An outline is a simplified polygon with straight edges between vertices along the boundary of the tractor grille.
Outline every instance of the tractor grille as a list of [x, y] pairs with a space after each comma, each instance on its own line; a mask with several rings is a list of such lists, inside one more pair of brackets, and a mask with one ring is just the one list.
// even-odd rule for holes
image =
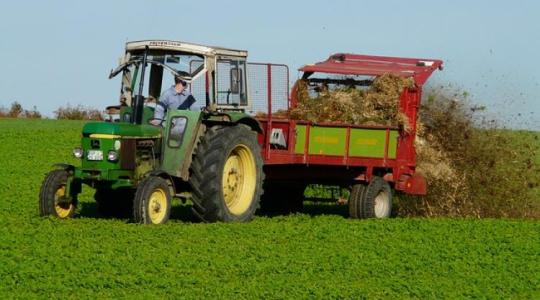
[[131, 170], [135, 169], [136, 165], [135, 156], [136, 158], [136, 140], [134, 139], [123, 139], [122, 141], [121, 139], [120, 157], [120, 161], [121, 169], [130, 170]]
[[93, 138], [90, 142], [91, 148], [94, 149], [100, 149], [100, 140], [94, 139]]

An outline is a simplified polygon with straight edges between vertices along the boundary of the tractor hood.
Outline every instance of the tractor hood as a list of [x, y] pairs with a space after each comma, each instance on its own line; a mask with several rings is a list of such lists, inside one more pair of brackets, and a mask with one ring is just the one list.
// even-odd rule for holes
[[162, 127], [158, 127], [144, 124], [140, 125], [128, 123], [95, 122], [91, 122], [84, 125], [82, 132], [84, 137], [107, 138], [156, 138], [161, 136]]

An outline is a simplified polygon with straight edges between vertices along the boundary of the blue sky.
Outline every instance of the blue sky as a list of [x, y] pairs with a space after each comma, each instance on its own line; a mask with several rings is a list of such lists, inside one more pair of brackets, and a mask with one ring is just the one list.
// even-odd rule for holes
[[119, 79], [107, 80], [108, 71], [115, 66], [127, 40], [160, 38], [245, 49], [249, 51], [250, 60], [289, 64], [292, 78], [297, 78], [296, 69], [303, 64], [323, 60], [332, 52], [346, 52], [383, 55], [439, 58], [445, 60], [445, 69], [435, 74], [429, 82], [433, 85], [451, 85], [468, 91], [473, 101], [487, 106], [492, 113], [500, 115], [514, 127], [540, 128], [540, 20], [540, 1], [278, 1], [135, 1], [21, 1], [4, 2], [0, 11], [0, 53], [4, 59], [0, 73], [0, 106], [8, 107], [12, 101], [18, 101], [26, 107], [37, 106], [38, 110], [50, 116], [57, 107], [68, 104], [81, 104], [101, 108], [117, 102], [119, 89]]

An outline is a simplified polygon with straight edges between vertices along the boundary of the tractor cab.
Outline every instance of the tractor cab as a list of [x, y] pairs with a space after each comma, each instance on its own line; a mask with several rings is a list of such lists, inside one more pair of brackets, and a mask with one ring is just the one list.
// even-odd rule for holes
[[[121, 92], [118, 106], [108, 107], [108, 111], [114, 110], [118, 115], [117, 122], [90, 122], [83, 127], [82, 149], [77, 149], [78, 153], [87, 154], [81, 156], [82, 164], [81, 173], [83, 177], [92, 175], [93, 179], [113, 181], [118, 185], [125, 181], [129, 185], [142, 179], [148, 170], [159, 169], [187, 180], [189, 163], [185, 158], [194, 146], [193, 137], [200, 134], [202, 120], [216, 118], [222, 120], [222, 112], [241, 114], [249, 105], [247, 94], [246, 73], [247, 52], [243, 51], [171, 41], [151, 41], [127, 42], [125, 54], [119, 59], [119, 65], [110, 72], [109, 79], [121, 75]], [[189, 110], [168, 108], [162, 126], [154, 126], [150, 122], [154, 117], [154, 109], [164, 91], [174, 85], [174, 77], [179, 77], [187, 83], [186, 89], [193, 95], [196, 101]], [[122, 172], [122, 180], [114, 181], [116, 172]], [[226, 119], [232, 119], [226, 115]]]
[[109, 79], [121, 74], [120, 120], [124, 122], [138, 123], [137, 117], [132, 113], [137, 112], [137, 99], [140, 99], [143, 104], [141, 123], [146, 124], [152, 118], [153, 110], [162, 93], [174, 84], [174, 77], [179, 77], [189, 84], [187, 88], [196, 100], [191, 109], [198, 112], [202, 109], [213, 110], [243, 110], [249, 107], [247, 94], [246, 73], [246, 66], [247, 52], [242, 50], [236, 50], [171, 41], [151, 40], [153, 41], [139, 41], [127, 43], [125, 55], [120, 58], [118, 67], [111, 71]]

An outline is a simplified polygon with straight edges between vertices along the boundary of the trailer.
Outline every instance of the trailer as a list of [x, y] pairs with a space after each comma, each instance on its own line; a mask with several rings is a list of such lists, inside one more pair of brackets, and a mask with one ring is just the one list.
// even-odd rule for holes
[[[406, 115], [410, 126], [409, 131], [399, 127], [377, 126], [357, 126], [335, 123], [319, 123], [272, 117], [276, 111], [285, 107], [283, 99], [275, 99], [277, 80], [272, 77], [276, 70], [284, 66], [267, 64], [266, 97], [256, 107], [266, 107], [262, 117], [257, 118], [264, 130], [258, 137], [263, 151], [265, 179], [263, 201], [283, 200], [282, 209], [293, 211], [301, 207], [303, 190], [307, 184], [318, 184], [335, 185], [350, 189], [349, 205], [351, 217], [388, 217], [391, 213], [393, 191], [417, 195], [425, 195], [427, 190], [426, 182], [422, 175], [415, 172], [416, 162], [415, 144], [417, 113], [421, 101], [423, 85], [434, 71], [442, 68], [442, 61], [434, 59], [402, 58], [338, 53], [332, 55], [325, 61], [300, 67], [301, 79], [309, 83], [343, 84], [359, 86], [369, 85], [374, 77], [389, 73], [412, 78], [415, 86], [403, 90], [400, 97], [400, 111]], [[295, 84], [286, 103], [287, 108], [297, 106], [296, 88]], [[361, 80], [351, 79], [360, 76]]]

